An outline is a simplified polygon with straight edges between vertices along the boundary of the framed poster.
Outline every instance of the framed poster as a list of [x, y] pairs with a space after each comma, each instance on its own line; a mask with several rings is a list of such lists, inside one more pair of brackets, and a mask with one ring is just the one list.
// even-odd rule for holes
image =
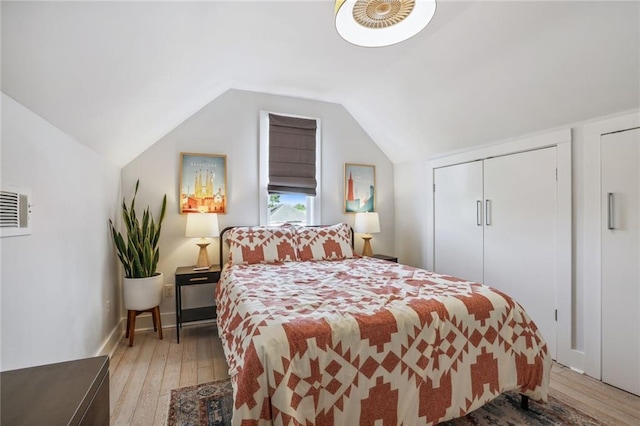
[[226, 166], [226, 155], [187, 153], [180, 153], [180, 214], [197, 212], [226, 214], [227, 209]]
[[375, 212], [375, 165], [345, 163], [344, 172], [344, 210], [346, 213], [367, 212]]

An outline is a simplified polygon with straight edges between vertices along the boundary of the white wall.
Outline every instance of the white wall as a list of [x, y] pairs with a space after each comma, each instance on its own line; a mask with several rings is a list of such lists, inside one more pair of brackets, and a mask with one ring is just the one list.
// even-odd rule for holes
[[402, 263], [423, 268], [427, 266], [427, 220], [431, 188], [427, 187], [427, 175], [426, 160], [396, 164], [394, 168], [394, 189], [396, 210], [395, 219], [395, 242], [396, 254]]
[[[186, 215], [180, 215], [177, 201], [179, 189], [179, 166], [180, 152], [227, 154], [228, 214], [219, 216], [220, 229], [233, 225], [259, 225], [259, 114], [261, 110], [320, 118], [322, 127], [322, 223], [331, 224], [343, 221], [353, 225], [354, 215], [343, 213], [343, 170], [345, 162], [372, 164], [376, 165], [376, 207], [380, 215], [381, 233], [375, 234], [372, 242], [374, 253], [394, 254], [394, 234], [393, 165], [345, 109], [337, 104], [230, 89], [172, 131], [122, 169], [122, 192], [129, 201], [136, 179], [141, 179], [137, 203], [141, 206], [150, 205], [153, 213], [157, 214], [163, 194], [167, 194], [167, 212], [160, 241], [160, 260], [158, 269], [165, 274], [165, 284], [173, 283], [175, 267], [194, 264], [198, 253], [195, 241], [184, 237]], [[188, 289], [183, 295], [183, 306], [202, 306], [211, 301], [211, 288]], [[174, 320], [174, 298], [164, 299], [161, 309], [164, 324]], [[215, 239], [209, 248], [210, 261], [217, 263], [219, 241]], [[362, 240], [356, 236], [356, 250], [361, 252]]]
[[[119, 182], [119, 169], [104, 161], [95, 153], [2, 93], [2, 183], [31, 188], [33, 196], [32, 235], [1, 238], [1, 330], [1, 370], [7, 370], [97, 355], [119, 322], [119, 297], [116, 262], [108, 232], [107, 220], [116, 211]], [[108, 300], [111, 304], [110, 310], [105, 307]]]
[[[427, 268], [427, 257], [432, 255], [426, 251], [426, 238], [432, 238], [428, 230], [428, 225], [425, 220], [420, 221], [412, 209], [416, 204], [425, 209], [433, 209], [429, 189], [424, 187], [424, 183], [427, 179], [427, 159], [421, 159], [411, 162], [396, 164], [394, 168], [395, 179], [396, 229], [396, 251], [401, 257], [405, 252], [404, 259], [407, 263], [418, 267]], [[584, 126], [591, 122], [602, 120], [604, 116], [588, 121], [570, 124], [561, 127], [572, 129], [572, 177], [573, 217], [572, 221], [573, 231], [573, 290], [573, 325], [572, 348], [579, 352], [584, 351], [585, 331], [585, 316], [590, 314], [584, 311], [585, 290], [584, 285], [584, 240], [585, 236], [584, 173]], [[582, 370], [584, 359], [578, 356], [573, 367]], [[537, 134], [552, 132], [557, 129], [550, 129]], [[420, 194], [421, 200], [416, 200], [414, 194]], [[447, 153], [441, 153], [436, 157], [442, 157]], [[419, 236], [425, 240], [416, 240], [416, 236]], [[505, 141], [495, 141], [496, 145]]]

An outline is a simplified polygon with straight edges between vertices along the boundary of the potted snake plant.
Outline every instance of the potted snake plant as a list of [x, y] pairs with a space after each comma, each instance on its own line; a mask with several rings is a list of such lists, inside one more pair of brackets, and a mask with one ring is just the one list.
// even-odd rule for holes
[[159, 221], [155, 221], [148, 207], [144, 210], [141, 221], [135, 212], [135, 201], [139, 186], [139, 179], [136, 183], [134, 194], [129, 207], [123, 197], [122, 208], [122, 217], [126, 230], [126, 238], [114, 227], [113, 221], [109, 220], [109, 225], [118, 257], [124, 268], [124, 306], [129, 311], [142, 311], [159, 306], [162, 299], [163, 275], [156, 271], [159, 258], [159, 249], [158, 244], [161, 231], [161, 225], [165, 215], [166, 207], [166, 193], [163, 198]]

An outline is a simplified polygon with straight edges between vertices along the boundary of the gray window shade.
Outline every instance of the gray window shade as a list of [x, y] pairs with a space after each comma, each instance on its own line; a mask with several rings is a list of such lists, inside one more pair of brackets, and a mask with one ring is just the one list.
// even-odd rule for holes
[[269, 114], [269, 176], [268, 193], [296, 193], [316, 196], [316, 130], [317, 126], [315, 120], [281, 116]]

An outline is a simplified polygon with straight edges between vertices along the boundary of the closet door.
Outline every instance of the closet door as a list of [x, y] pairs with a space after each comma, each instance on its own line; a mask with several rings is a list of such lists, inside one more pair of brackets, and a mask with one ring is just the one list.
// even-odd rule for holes
[[556, 147], [542, 149], [484, 160], [485, 217], [484, 242], [484, 283], [507, 293], [522, 305], [537, 325], [546, 341], [552, 358], [556, 359], [556, 325], [555, 320], [556, 298], [556, 268], [557, 250], [556, 246], [557, 216]]
[[639, 196], [640, 192], [640, 128], [602, 136], [601, 141], [602, 225], [602, 252], [601, 256], [602, 274], [602, 381], [640, 396], [640, 212]]
[[483, 279], [483, 240], [482, 211], [483, 189], [482, 181], [483, 171], [482, 161], [478, 161], [435, 169], [434, 174], [435, 191], [434, 198], [434, 251], [435, 255], [433, 271], [481, 283]]

